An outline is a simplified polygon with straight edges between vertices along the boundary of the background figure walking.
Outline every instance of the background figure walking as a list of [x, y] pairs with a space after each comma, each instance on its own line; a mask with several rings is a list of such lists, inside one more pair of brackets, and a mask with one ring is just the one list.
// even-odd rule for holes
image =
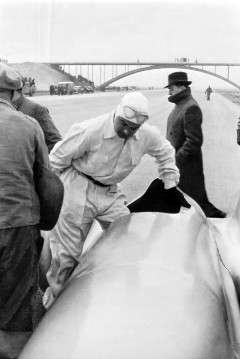
[[208, 101], [210, 101], [210, 96], [212, 92], [212, 90], [210, 86], [209, 84], [209, 86], [206, 90], [205, 93]]
[[237, 124], [237, 144], [240, 145], [240, 116]]

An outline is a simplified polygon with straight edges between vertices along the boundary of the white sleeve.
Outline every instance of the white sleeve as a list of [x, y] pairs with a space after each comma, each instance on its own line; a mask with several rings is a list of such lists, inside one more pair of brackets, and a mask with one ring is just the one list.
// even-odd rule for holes
[[72, 160], [82, 157], [84, 153], [88, 151], [88, 139], [86, 129], [82, 128], [80, 124], [76, 124], [71, 127], [69, 131], [62, 141], [59, 141], [54, 147], [49, 156], [50, 160], [50, 164], [54, 172], [60, 174], [64, 169], [72, 165]]
[[179, 171], [176, 165], [175, 156], [175, 150], [168, 140], [161, 135], [159, 130], [155, 127], [155, 132], [151, 138], [148, 154], [155, 157], [158, 168], [159, 177], [164, 183], [165, 190], [177, 186], [180, 176]]

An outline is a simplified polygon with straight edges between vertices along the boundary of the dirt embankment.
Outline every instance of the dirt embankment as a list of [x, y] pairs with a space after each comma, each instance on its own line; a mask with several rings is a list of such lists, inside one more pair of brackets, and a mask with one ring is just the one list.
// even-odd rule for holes
[[217, 90], [218, 94], [219, 93], [226, 98], [232, 102], [238, 105], [239, 107], [240, 105], [240, 91], [221, 90]]
[[37, 87], [37, 92], [48, 92], [51, 84], [56, 84], [62, 81], [72, 81], [71, 76], [66, 73], [62, 72], [51, 67], [51, 65], [39, 63], [24, 62], [26, 63], [9, 63], [8, 65], [16, 71], [17, 71], [24, 77], [31, 77], [31, 79], [35, 79], [36, 89]]

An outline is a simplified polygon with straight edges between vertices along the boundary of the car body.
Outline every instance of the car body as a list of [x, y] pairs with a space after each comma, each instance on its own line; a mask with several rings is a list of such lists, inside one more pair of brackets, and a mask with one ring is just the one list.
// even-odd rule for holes
[[79, 259], [79, 264], [50, 309], [48, 310], [18, 359], [80, 359], [204, 359], [239, 359], [240, 329], [239, 331], [240, 315], [238, 300], [240, 271], [239, 267], [240, 255], [239, 244], [240, 224], [240, 198], [235, 210], [230, 218], [218, 219], [207, 219], [198, 204], [191, 200], [192, 208], [186, 212], [174, 214], [151, 212], [133, 213], [119, 218], [105, 231], [101, 232], [94, 242]]
[[73, 88], [73, 93], [76, 94], [80, 94], [84, 93], [84, 87], [79, 85], [75, 85]]
[[94, 92], [94, 88], [91, 86], [88, 85], [84, 87], [84, 92], [87, 93], [93, 93]]
[[57, 95], [58, 93], [58, 86], [56, 85], [50, 85], [50, 90], [49, 88], [50, 95]]
[[69, 95], [73, 94], [73, 88], [74, 84], [73, 82], [69, 82], [65, 81], [67, 82], [59, 82], [58, 85], [58, 95], [64, 95], [69, 94]]

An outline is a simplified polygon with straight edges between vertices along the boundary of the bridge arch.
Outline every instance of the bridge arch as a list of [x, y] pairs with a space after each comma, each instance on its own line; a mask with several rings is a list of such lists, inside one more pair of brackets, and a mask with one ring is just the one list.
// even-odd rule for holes
[[185, 66], [176, 64], [172, 64], [170, 65], [156, 65], [148, 66], [129, 71], [115, 77], [105, 82], [98, 87], [99, 89], [103, 89], [116, 81], [125, 77], [127, 77], [133, 74], [145, 71], [156, 70], [154, 69], [177, 68], [201, 72], [215, 77], [220, 79], [230, 84], [239, 89], [240, 89], [239, 85], [224, 77], [213, 72], [187, 65]]

